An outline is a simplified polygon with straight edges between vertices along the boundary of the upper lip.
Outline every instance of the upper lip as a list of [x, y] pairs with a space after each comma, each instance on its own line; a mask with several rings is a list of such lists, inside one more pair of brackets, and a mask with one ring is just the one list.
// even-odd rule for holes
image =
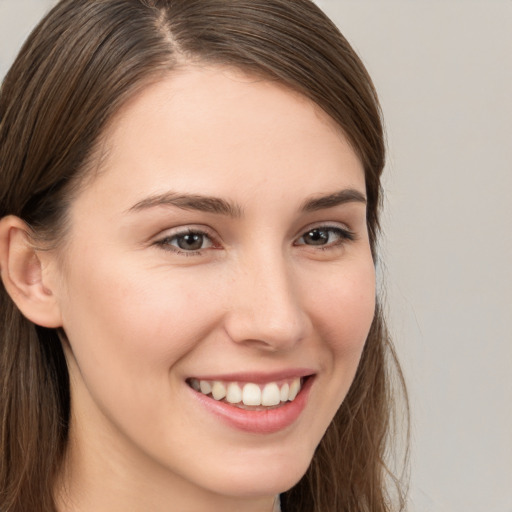
[[314, 370], [307, 368], [290, 368], [272, 372], [251, 371], [247, 372], [239, 372], [223, 374], [194, 375], [190, 377], [199, 380], [233, 382], [248, 382], [258, 384], [262, 384], [284, 380], [310, 376], [316, 373]]

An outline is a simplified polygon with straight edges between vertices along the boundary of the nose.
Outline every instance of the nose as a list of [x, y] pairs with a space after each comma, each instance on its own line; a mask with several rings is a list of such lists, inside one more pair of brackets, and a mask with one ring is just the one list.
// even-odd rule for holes
[[229, 309], [225, 318], [225, 328], [229, 336], [234, 342], [246, 344], [269, 351], [289, 350], [302, 340], [307, 331], [308, 318], [302, 303], [302, 299], [292, 267], [280, 253], [271, 257], [254, 257], [240, 266], [234, 276], [230, 294]]

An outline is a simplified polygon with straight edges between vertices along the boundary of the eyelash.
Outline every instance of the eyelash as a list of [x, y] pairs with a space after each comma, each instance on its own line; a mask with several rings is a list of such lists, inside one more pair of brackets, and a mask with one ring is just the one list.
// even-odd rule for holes
[[[211, 248], [209, 247], [217, 248], [213, 238], [214, 237], [204, 230], [190, 228], [185, 230], [184, 230], [165, 237], [160, 240], [156, 241], [156, 245], [165, 250], [181, 255], [188, 256], [186, 257], [201, 255], [204, 250]], [[200, 236], [210, 241], [211, 246], [206, 248], [202, 248], [197, 250], [184, 250], [171, 244], [171, 241], [175, 241], [188, 235]]]
[[[155, 242], [155, 244], [165, 250], [188, 257], [193, 256], [198, 256], [202, 254], [204, 250], [217, 247], [212, 235], [204, 230], [190, 228], [165, 237]], [[356, 234], [348, 229], [335, 226], [324, 225], [313, 227], [305, 231], [297, 240], [301, 240], [306, 236], [315, 232], [324, 232], [333, 233], [339, 237], [339, 240], [323, 245], [308, 244], [295, 242], [294, 246], [307, 246], [312, 247], [318, 250], [326, 251], [340, 246], [348, 242], [356, 240]], [[188, 235], [193, 236], [199, 236], [210, 241], [210, 247], [202, 248], [195, 250], [184, 250], [170, 243]]]
[[[310, 234], [314, 232], [324, 232], [335, 233], [339, 237], [339, 241], [329, 243], [325, 245], [320, 245], [316, 246], [313, 244], [309, 246], [321, 250], [328, 250], [342, 245], [345, 243], [353, 241], [356, 239], [355, 233], [345, 228], [342, 228], [338, 226], [332, 226], [326, 225], [324, 226], [317, 226], [309, 229], [304, 232], [299, 239], [299, 240]], [[308, 245], [306, 244], [299, 244], [295, 243], [294, 245]]]

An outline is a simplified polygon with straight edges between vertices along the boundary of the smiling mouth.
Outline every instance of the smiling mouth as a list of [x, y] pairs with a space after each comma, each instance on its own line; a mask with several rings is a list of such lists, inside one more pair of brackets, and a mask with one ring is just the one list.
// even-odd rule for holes
[[206, 380], [202, 380], [194, 378], [187, 379], [187, 383], [191, 388], [200, 393], [211, 398], [216, 401], [226, 403], [239, 408], [249, 410], [267, 410], [281, 407], [287, 403], [293, 402], [301, 390], [304, 383], [308, 377], [301, 378], [296, 376], [296, 378], [283, 380], [276, 382], [271, 382], [264, 384], [259, 384], [248, 382], [243, 383]]

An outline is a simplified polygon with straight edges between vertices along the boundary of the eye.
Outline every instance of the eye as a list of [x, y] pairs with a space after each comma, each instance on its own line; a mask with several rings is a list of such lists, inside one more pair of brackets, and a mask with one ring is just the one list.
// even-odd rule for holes
[[324, 248], [340, 245], [344, 242], [354, 240], [355, 236], [351, 231], [338, 227], [323, 226], [319, 227], [313, 228], [306, 232], [296, 241], [295, 245], [302, 245], [317, 246]]
[[196, 254], [200, 251], [214, 246], [213, 242], [209, 235], [202, 231], [189, 229], [183, 232], [176, 233], [168, 236], [156, 242], [160, 246], [167, 250], [171, 250], [179, 253]]

